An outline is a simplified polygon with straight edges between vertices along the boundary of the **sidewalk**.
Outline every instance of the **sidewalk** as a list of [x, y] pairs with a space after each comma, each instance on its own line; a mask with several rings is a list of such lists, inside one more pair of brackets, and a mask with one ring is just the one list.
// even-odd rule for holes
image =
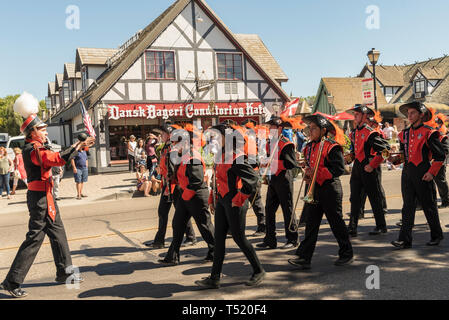
[[[57, 202], [60, 208], [101, 201], [110, 200], [115, 200], [125, 198], [131, 198], [136, 194], [135, 196], [140, 196], [139, 192], [136, 193], [136, 180], [135, 173], [121, 173], [94, 175], [90, 175], [87, 182], [84, 186], [83, 193], [89, 197], [81, 200], [76, 200], [76, 185], [71, 170], [65, 173], [63, 180], [60, 182], [60, 194], [61, 200]], [[0, 214], [16, 212], [27, 212], [26, 195], [27, 189], [19, 189], [10, 201], [5, 196], [0, 199]]]

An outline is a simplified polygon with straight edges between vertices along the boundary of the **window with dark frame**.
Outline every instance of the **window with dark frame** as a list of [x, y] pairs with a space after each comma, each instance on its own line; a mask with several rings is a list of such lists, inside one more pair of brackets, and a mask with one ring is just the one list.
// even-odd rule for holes
[[81, 71], [82, 79], [82, 90], [83, 92], [87, 90], [87, 69], [86, 67], [82, 67]]
[[71, 95], [71, 90], [70, 81], [63, 81], [63, 88], [64, 104], [66, 104], [72, 100]]
[[175, 71], [174, 52], [166, 51], [146, 51], [146, 79], [151, 80], [175, 80]]
[[416, 81], [415, 82], [415, 93], [424, 93], [426, 88], [426, 81], [424, 80], [418, 80]]
[[222, 53], [217, 53], [218, 69], [218, 80], [243, 80], [242, 54]]

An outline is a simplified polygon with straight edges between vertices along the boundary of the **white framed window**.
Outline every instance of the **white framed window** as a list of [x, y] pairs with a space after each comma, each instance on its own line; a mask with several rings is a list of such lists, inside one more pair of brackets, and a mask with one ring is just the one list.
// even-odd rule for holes
[[82, 90], [83, 92], [87, 91], [87, 80], [88, 78], [87, 69], [84, 65], [81, 70]]
[[415, 92], [416, 93], [425, 93], [426, 91], [426, 80], [416, 80], [414, 84]]

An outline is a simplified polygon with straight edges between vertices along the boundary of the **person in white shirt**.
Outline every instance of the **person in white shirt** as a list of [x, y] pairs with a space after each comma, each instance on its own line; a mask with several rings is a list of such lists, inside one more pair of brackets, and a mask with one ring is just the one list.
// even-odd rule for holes
[[382, 130], [386, 140], [391, 140], [393, 137], [394, 128], [390, 126], [390, 125], [387, 121], [385, 124], [385, 128]]
[[129, 167], [129, 171], [132, 172], [136, 172], [136, 167], [135, 154], [135, 150], [137, 146], [136, 137], [133, 135], [131, 135], [128, 144], [128, 153]]

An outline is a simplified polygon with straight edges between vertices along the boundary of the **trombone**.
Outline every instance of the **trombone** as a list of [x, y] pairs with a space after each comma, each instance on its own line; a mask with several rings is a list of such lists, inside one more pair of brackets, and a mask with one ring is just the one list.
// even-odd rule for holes
[[304, 174], [299, 193], [296, 201], [294, 210], [291, 219], [289, 226], [289, 231], [293, 232], [297, 232], [299, 227], [296, 216], [296, 211], [299, 200], [301, 199], [307, 204], [315, 204], [318, 202], [314, 198], [314, 194], [319, 165], [321, 161], [325, 142], [327, 137], [323, 137], [321, 141], [319, 149], [319, 153], [317, 161], [315, 164], [312, 179], [305, 197], [301, 198], [301, 194], [306, 178], [305, 174]]

